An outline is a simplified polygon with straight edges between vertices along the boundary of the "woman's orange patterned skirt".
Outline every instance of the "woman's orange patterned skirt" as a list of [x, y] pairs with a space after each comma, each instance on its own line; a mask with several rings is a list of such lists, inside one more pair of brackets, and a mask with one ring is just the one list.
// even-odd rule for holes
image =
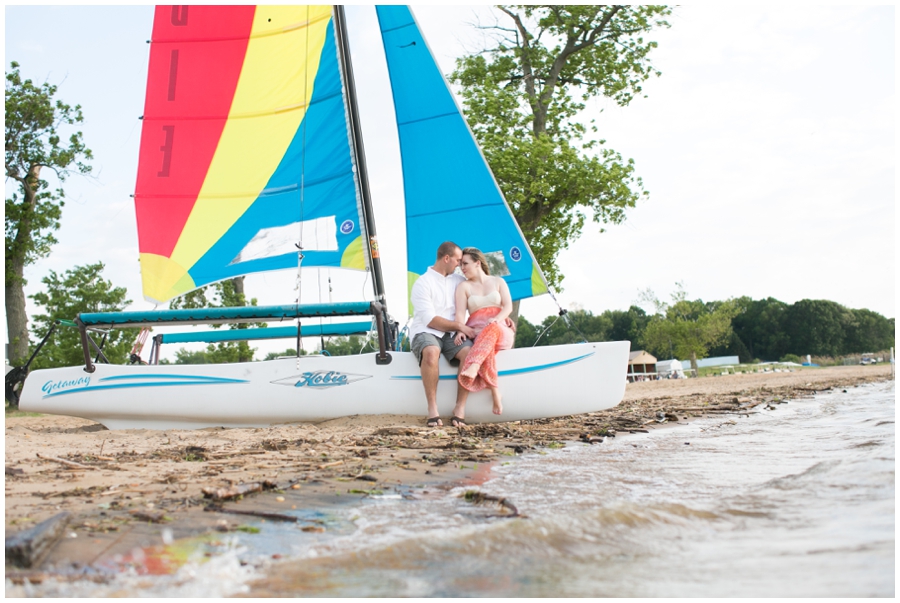
[[476, 392], [488, 387], [498, 387], [498, 377], [495, 358], [496, 352], [512, 348], [516, 333], [503, 322], [488, 322], [501, 311], [501, 307], [487, 307], [478, 310], [469, 317], [466, 324], [478, 333], [471, 349], [466, 358], [460, 373], [473, 364], [481, 364], [477, 374], [474, 378], [460, 374], [458, 378], [461, 385], [470, 392]]

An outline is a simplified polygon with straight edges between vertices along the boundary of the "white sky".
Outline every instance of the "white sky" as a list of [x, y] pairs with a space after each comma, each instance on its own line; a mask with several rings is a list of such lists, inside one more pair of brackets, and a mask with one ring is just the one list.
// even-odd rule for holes
[[[651, 57], [663, 75], [646, 83], [645, 94], [624, 109], [600, 99], [587, 107], [609, 147], [634, 160], [651, 198], [629, 212], [626, 223], [599, 235], [590, 223], [584, 236], [559, 258], [565, 290], [557, 295], [562, 307], [592, 310], [627, 309], [647, 287], [666, 300], [680, 280], [691, 298], [719, 300], [746, 295], [756, 299], [770, 296], [790, 304], [804, 298], [832, 300], [851, 308], [866, 308], [895, 317], [895, 35], [897, 20], [895, 7], [780, 7], [677, 7], [670, 28], [649, 35], [660, 43]], [[24, 77], [59, 84], [59, 98], [84, 108], [84, 140], [94, 153], [94, 177], [73, 176], [64, 184], [69, 198], [52, 255], [27, 269], [27, 295], [39, 290], [42, 276], [100, 260], [106, 264], [105, 277], [128, 289], [133, 310], [152, 309], [141, 293], [132, 193], [134, 189], [153, 8], [148, 6], [5, 6], [5, 62], [19, 61]], [[400, 207], [401, 179], [387, 74], [372, 6], [347, 7], [354, 62], [390, 310], [402, 324], [405, 319], [405, 244]], [[414, 7], [415, 14], [444, 73], [452, 71], [455, 57], [482, 47], [482, 36], [471, 24], [492, 21], [488, 7]], [[295, 273], [247, 277], [247, 293], [263, 304], [291, 303]], [[363, 279], [333, 272], [335, 302], [372, 296]], [[328, 300], [327, 273], [303, 272], [302, 301]], [[522, 302], [522, 314], [534, 323], [557, 311], [552, 299], [545, 296]], [[288, 345], [255, 344], [259, 356]]]

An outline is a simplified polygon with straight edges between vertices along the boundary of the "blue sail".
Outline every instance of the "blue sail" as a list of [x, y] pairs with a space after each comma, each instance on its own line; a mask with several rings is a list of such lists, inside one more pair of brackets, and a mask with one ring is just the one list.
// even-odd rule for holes
[[408, 7], [404, 6], [377, 6], [377, 11], [391, 82], [401, 152], [406, 209], [408, 284], [410, 289], [417, 278], [434, 263], [437, 246], [450, 239], [462, 247], [477, 247], [487, 255], [493, 273], [504, 277], [514, 300], [546, 293], [548, 289], [542, 273], [473, 136]]

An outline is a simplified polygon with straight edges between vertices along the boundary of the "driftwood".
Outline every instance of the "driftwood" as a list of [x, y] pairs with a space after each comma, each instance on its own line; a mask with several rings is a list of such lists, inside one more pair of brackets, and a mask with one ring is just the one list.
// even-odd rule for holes
[[66, 511], [58, 514], [26, 530], [17, 533], [7, 538], [5, 542], [6, 552], [6, 563], [15, 567], [30, 568], [38, 564], [55, 545], [62, 535], [71, 517], [70, 513]]
[[337, 460], [339, 461], [335, 461], [319, 465], [318, 466], [319, 469], [323, 469], [332, 467], [340, 465], [344, 463], [344, 460]]
[[482, 504], [488, 502], [494, 502], [510, 511], [512, 515], [504, 515], [499, 517], [521, 517], [517, 509], [512, 502], [505, 498], [482, 493], [478, 491], [466, 491], [462, 496], [465, 500], [474, 504]]
[[93, 470], [97, 468], [95, 467], [55, 457], [44, 456], [37, 452], [36, 456], [41, 459], [56, 462], [67, 466], [72, 468], [83, 469], [89, 469]]
[[225, 500], [239, 497], [247, 494], [259, 492], [268, 489], [272, 489], [276, 488], [276, 484], [268, 480], [261, 482], [253, 482], [245, 484], [241, 484], [230, 488], [202, 488], [202, 492], [204, 497], [216, 500]]
[[212, 458], [220, 458], [243, 455], [264, 455], [268, 452], [265, 450], [242, 450], [238, 451], [223, 452], [213, 453], [209, 455]]
[[293, 516], [282, 514], [259, 511], [231, 509], [227, 509], [219, 505], [209, 505], [203, 509], [207, 512], [216, 512], [233, 514], [251, 516], [279, 521], [292, 522], [299, 522], [298, 518]]
[[134, 518], [152, 523], [163, 523], [169, 520], [164, 511], [154, 511], [137, 509], [130, 511], [130, 515]]

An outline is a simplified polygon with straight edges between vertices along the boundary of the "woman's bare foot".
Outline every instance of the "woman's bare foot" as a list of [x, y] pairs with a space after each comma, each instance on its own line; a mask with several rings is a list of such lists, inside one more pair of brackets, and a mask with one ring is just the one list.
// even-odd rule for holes
[[502, 396], [500, 392], [499, 388], [491, 388], [490, 387], [493, 401], [493, 414], [500, 415], [502, 414]]
[[460, 375], [464, 376], [468, 378], [474, 379], [477, 375], [481, 365], [474, 363], [469, 365], [466, 369], [460, 372]]

